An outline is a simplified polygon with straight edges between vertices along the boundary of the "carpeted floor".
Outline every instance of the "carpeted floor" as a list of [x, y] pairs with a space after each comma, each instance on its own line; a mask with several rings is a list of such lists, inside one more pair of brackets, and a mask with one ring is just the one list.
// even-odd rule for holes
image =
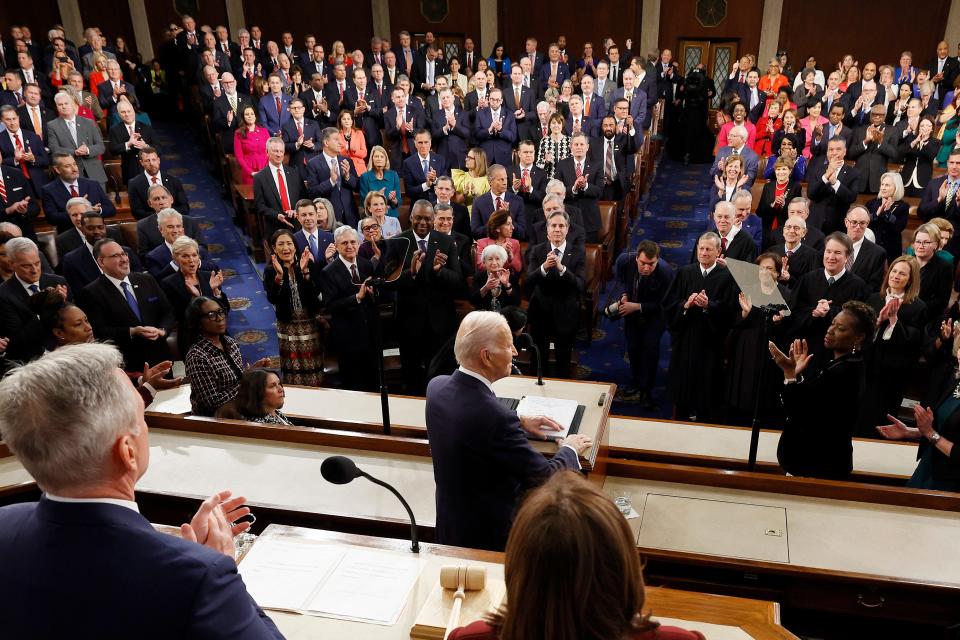
[[[203, 219], [202, 225], [210, 251], [227, 277], [224, 287], [231, 302], [232, 311], [228, 320], [229, 331], [239, 341], [246, 362], [253, 362], [262, 357], [278, 355], [274, 312], [264, 293], [261, 276], [263, 265], [257, 265], [247, 253], [245, 240], [233, 222], [233, 208], [221, 195], [221, 189], [191, 130], [180, 123], [155, 123], [162, 150], [163, 170], [182, 179], [189, 196], [193, 213]], [[632, 230], [631, 248], [642, 239], [652, 239], [661, 245], [663, 258], [675, 265], [688, 263], [697, 236], [705, 230], [709, 193], [704, 187], [709, 165], [684, 166], [665, 159], [659, 165], [651, 188], [640, 205], [643, 214], [638, 217]], [[630, 378], [622, 323], [601, 318], [590, 345], [578, 345], [579, 368], [578, 378], [614, 382], [623, 388]], [[630, 398], [617, 398], [612, 411], [617, 415], [669, 417], [670, 408], [664, 398], [667, 364], [669, 360], [669, 336], [665, 335], [661, 347], [661, 365], [654, 397], [660, 406], [657, 412], [645, 412]], [[620, 293], [612, 282], [606, 285], [600, 303]]]

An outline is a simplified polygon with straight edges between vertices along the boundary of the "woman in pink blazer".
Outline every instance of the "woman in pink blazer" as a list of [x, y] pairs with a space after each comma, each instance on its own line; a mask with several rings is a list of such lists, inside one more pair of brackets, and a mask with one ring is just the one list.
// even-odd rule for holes
[[268, 131], [257, 123], [257, 112], [253, 106], [245, 106], [240, 114], [241, 122], [234, 134], [234, 154], [241, 169], [241, 180], [243, 184], [253, 184], [253, 175], [266, 166], [268, 162], [266, 148], [266, 143], [270, 136]]
[[367, 155], [367, 150], [363, 132], [354, 126], [354, 120], [350, 111], [341, 110], [337, 119], [338, 129], [340, 133], [341, 147], [340, 153], [350, 159], [359, 175], [363, 175], [367, 170], [365, 162]]
[[829, 123], [828, 119], [821, 115], [822, 107], [822, 101], [817, 101], [807, 107], [807, 115], [800, 120], [800, 125], [806, 132], [805, 144], [801, 154], [808, 160], [812, 157], [811, 144], [815, 136], [814, 131], [817, 127], [821, 127]]

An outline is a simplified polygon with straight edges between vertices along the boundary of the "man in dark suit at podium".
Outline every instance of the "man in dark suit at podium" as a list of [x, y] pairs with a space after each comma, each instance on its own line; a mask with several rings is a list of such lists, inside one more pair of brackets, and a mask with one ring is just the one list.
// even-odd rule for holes
[[[126, 637], [134, 627], [139, 638], [198, 637], [213, 639], [242, 638], [261, 640], [283, 638], [273, 623], [255, 604], [237, 573], [233, 537], [250, 526], [236, 521], [249, 513], [240, 495], [232, 499], [228, 490], [206, 499], [190, 523], [180, 526], [180, 537], [158, 532], [138, 510], [134, 487], [149, 465], [149, 438], [143, 415], [144, 401], [121, 368], [123, 360], [115, 347], [102, 343], [65, 346], [11, 374], [0, 393], [0, 426], [7, 444], [44, 493], [39, 500], [0, 508], [0, 564], [9, 575], [23, 578], [0, 585], [0, 599], [3, 603], [5, 638], [63, 638], [82, 628], [88, 638]], [[150, 597], [146, 597], [133, 576], [150, 576]], [[62, 615], [45, 615], [45, 603], [57, 602]], [[54, 424], [58, 427], [37, 438], [37, 426]], [[77, 589], [76, 577], [84, 575], [84, 587]]]
[[503, 550], [521, 493], [562, 469], [579, 470], [579, 458], [592, 444], [589, 438], [581, 434], [566, 436], [550, 460], [530, 447], [525, 433], [543, 437], [560, 428], [556, 423], [545, 417], [521, 417], [500, 403], [491, 387], [492, 383], [510, 375], [514, 356], [513, 337], [506, 320], [499, 313], [476, 310], [465, 317], [457, 333], [454, 349], [460, 368], [451, 375], [434, 378], [427, 389], [425, 413], [428, 437], [433, 457], [436, 488], [436, 535], [437, 543], [491, 550]]

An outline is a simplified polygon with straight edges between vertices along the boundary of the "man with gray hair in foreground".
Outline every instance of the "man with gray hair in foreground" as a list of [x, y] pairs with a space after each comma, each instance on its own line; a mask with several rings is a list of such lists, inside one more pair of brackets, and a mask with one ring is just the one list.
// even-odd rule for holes
[[579, 457], [592, 446], [591, 438], [581, 434], [569, 435], [559, 442], [558, 450], [550, 460], [534, 450], [527, 440], [527, 433], [546, 440], [561, 427], [547, 417], [520, 417], [498, 400], [491, 387], [494, 382], [510, 375], [516, 350], [508, 323], [499, 313], [475, 310], [465, 317], [456, 335], [454, 350], [460, 368], [449, 376], [437, 376], [428, 385], [426, 397], [426, 425], [433, 458], [436, 487], [436, 537], [438, 543], [484, 549], [503, 550], [521, 493], [543, 481], [551, 474], [561, 469], [580, 470]]
[[[122, 355], [112, 346], [95, 343], [62, 347], [9, 374], [0, 386], [0, 430], [10, 448], [44, 493], [39, 502], [16, 504], [0, 509], [0, 563], [7, 579], [0, 583], [0, 608], [5, 634], [12, 638], [65, 638], [81, 629], [87, 637], [169, 638], [174, 637], [267, 639], [283, 637], [249, 595], [236, 569], [233, 536], [250, 527], [238, 520], [249, 513], [242, 498], [223, 490], [204, 501], [190, 523], [181, 525], [181, 538], [157, 532], [139, 512], [135, 499], [135, 485], [147, 469], [150, 453], [143, 401], [122, 369]], [[50, 603], [57, 603], [59, 615], [50, 615]]]

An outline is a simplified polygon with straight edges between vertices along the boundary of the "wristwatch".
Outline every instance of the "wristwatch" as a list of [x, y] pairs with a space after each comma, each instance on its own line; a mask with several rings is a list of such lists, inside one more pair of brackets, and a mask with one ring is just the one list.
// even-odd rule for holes
[[940, 440], [942, 436], [939, 433], [935, 431], [928, 438], [929, 442], [934, 445], [936, 445]]

